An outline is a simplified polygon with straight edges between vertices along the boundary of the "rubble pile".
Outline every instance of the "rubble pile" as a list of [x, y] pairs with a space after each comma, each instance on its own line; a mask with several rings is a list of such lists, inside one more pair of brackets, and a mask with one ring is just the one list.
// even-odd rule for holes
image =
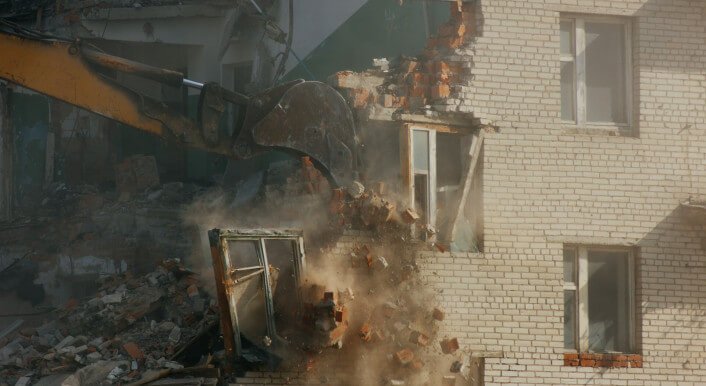
[[0, 384], [11, 384], [24, 377], [33, 381], [56, 374], [70, 374], [86, 365], [108, 370], [97, 380], [93, 371], [92, 383], [80, 382], [79, 384], [108, 384], [135, 381], [146, 375], [148, 370], [179, 369], [185, 366], [176, 360], [187, 347], [218, 324], [218, 311], [216, 304], [204, 290], [199, 276], [175, 260], [160, 261], [156, 270], [140, 277], [132, 277], [128, 272], [100, 279], [100, 290], [94, 297], [80, 302], [73, 300], [54, 311], [50, 321], [36, 328], [25, 327], [0, 342]]

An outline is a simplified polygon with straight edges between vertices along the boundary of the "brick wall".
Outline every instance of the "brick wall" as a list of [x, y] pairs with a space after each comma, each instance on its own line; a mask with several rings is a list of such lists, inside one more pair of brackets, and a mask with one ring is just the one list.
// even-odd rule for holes
[[[485, 253], [468, 255], [427, 255], [427, 279], [443, 292], [444, 306], [462, 344], [474, 351], [503, 351], [503, 358], [487, 358], [484, 377], [487, 384], [566, 384], [587, 383], [626, 384], [675, 382], [697, 383], [706, 381], [706, 253], [702, 247], [705, 234], [702, 226], [685, 224], [679, 214], [679, 202], [706, 194], [706, 143], [703, 136], [706, 116], [706, 54], [706, 3], [699, 1], [657, 0], [590, 1], [546, 0], [502, 1], [480, 0], [475, 13], [479, 32], [472, 43], [456, 48], [456, 54], [466, 56], [469, 70], [456, 89], [461, 104], [447, 103], [445, 110], [467, 112], [500, 130], [485, 137], [483, 186]], [[564, 243], [638, 246], [636, 293], [639, 351], [642, 356], [641, 367], [574, 367], [565, 365], [563, 337], [562, 249]], [[577, 130], [560, 124], [559, 15], [563, 12], [625, 16], [633, 22], [634, 93], [636, 121], [631, 134]]]

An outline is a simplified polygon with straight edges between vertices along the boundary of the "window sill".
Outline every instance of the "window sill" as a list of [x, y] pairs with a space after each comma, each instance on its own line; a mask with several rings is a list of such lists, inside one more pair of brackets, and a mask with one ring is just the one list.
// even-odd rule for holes
[[619, 137], [634, 138], [638, 138], [634, 127], [627, 125], [590, 125], [580, 126], [565, 122], [562, 125], [562, 134], [579, 135], [602, 136]]
[[642, 355], [636, 354], [605, 354], [583, 353], [564, 353], [564, 365], [574, 367], [587, 367], [610, 368], [642, 368]]

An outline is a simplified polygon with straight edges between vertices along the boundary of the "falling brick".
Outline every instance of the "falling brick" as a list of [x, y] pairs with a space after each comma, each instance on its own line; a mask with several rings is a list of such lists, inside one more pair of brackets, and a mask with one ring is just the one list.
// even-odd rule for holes
[[445, 317], [445, 312], [442, 310], [436, 307], [435, 307], [432, 312], [432, 318], [438, 321], [443, 321]]
[[409, 349], [404, 349], [400, 350], [395, 353], [395, 357], [400, 364], [404, 365], [408, 364], [412, 361], [414, 357], [414, 353]]
[[441, 341], [440, 344], [443, 353], [446, 354], [451, 354], [456, 351], [459, 347], [459, 344], [457, 338], [452, 338], [454, 339], [446, 339]]
[[402, 214], [402, 218], [405, 223], [411, 224], [415, 222], [420, 219], [420, 217], [418, 213], [412, 209], [406, 209]]
[[364, 324], [360, 331], [361, 335], [361, 337], [365, 342], [369, 342], [372, 340], [373, 336], [373, 327], [368, 324]]
[[410, 342], [416, 344], [420, 346], [425, 346], [427, 345], [429, 341], [429, 337], [426, 335], [418, 331], [412, 331], [409, 338]]
[[432, 98], [442, 98], [448, 96], [450, 93], [450, 87], [447, 85], [443, 84], [439, 84], [439, 85], [432, 86]]

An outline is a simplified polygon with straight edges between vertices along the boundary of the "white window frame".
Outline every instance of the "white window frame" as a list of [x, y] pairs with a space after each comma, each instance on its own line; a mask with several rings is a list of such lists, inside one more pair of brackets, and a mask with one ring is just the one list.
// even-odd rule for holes
[[[614, 129], [632, 127], [634, 110], [633, 99], [632, 37], [632, 23], [627, 19], [618, 17], [604, 16], [562, 15], [559, 21], [572, 23], [573, 49], [573, 54], [566, 54], [560, 53], [560, 62], [574, 62], [574, 104], [573, 109], [574, 121], [562, 120], [563, 125], [579, 127]], [[624, 25], [625, 31], [625, 89], [625, 112], [626, 122], [599, 122], [587, 121], [586, 76], [585, 39], [585, 22], [611, 23]]]
[[[411, 169], [410, 190], [411, 194], [410, 199], [411, 205], [414, 210], [418, 210], [421, 208], [416, 208], [415, 185], [415, 174], [422, 174], [427, 175], [427, 200], [426, 204], [428, 213], [426, 214], [427, 218], [427, 223], [436, 227], [437, 208], [436, 207], [437, 198], [436, 191], [437, 193], [436, 154], [436, 131], [431, 129], [419, 126], [411, 126], [409, 131], [410, 145], [410, 161]], [[428, 170], [417, 169], [414, 163], [414, 146], [413, 137], [414, 131], [426, 132], [428, 136], [428, 161], [427, 159]]]
[[578, 346], [573, 349], [565, 348], [566, 350], [584, 353], [590, 352], [589, 347], [589, 321], [588, 298], [588, 281], [589, 277], [588, 262], [588, 251], [595, 251], [628, 253], [628, 276], [628, 310], [629, 342], [629, 352], [634, 353], [636, 349], [635, 283], [635, 251], [631, 248], [600, 246], [565, 245], [564, 249], [571, 249], [575, 250], [573, 268], [574, 266], [573, 278], [577, 281], [573, 282], [563, 281], [563, 289], [562, 294], [567, 291], [574, 291], [575, 295], [574, 336], [574, 341]]

